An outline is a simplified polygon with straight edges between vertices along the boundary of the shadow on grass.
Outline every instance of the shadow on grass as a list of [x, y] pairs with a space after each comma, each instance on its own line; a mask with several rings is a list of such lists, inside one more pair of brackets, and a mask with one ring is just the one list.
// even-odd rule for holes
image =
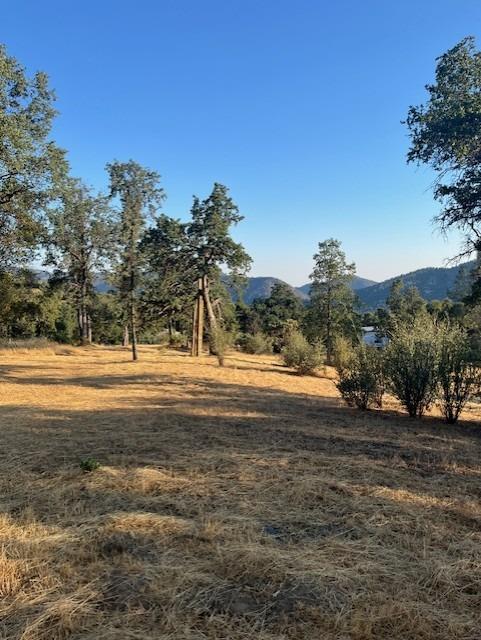
[[[443, 577], [441, 569], [474, 554], [477, 512], [468, 505], [479, 497], [481, 431], [474, 425], [447, 426], [432, 417], [416, 422], [392, 412], [360, 412], [345, 407], [340, 400], [195, 378], [140, 374], [75, 377], [14, 377], [12, 367], [7, 380], [16, 384], [69, 384], [85, 390], [151, 386], [148, 397], [127, 396], [126, 407], [62, 409], [8, 405], [0, 406], [0, 509], [20, 529], [33, 523], [51, 527], [53, 534], [42, 541], [45, 564], [55, 577], [61, 558], [68, 566], [57, 583], [62, 593], [90, 580], [99, 585], [96, 608], [120, 617], [130, 609], [132, 596], [138, 613], [127, 622], [140, 638], [139, 626], [144, 611], [154, 612], [156, 634], [167, 610], [176, 612], [171, 618], [188, 629], [187, 610], [200, 610], [192, 626], [209, 638], [208, 619], [231, 625], [228, 632], [232, 638], [239, 621], [267, 599], [264, 593], [293, 593], [301, 603], [306, 600], [300, 587], [289, 586], [293, 574], [309, 594], [327, 593], [342, 603], [343, 611], [358, 610], [363, 617], [371, 597], [375, 611], [390, 597], [394, 602], [407, 583], [415, 594], [419, 582], [437, 607], [426, 606], [425, 619], [434, 627], [431, 611], [453, 611], [474, 620], [476, 593], [461, 604], [447, 589], [473, 588], [468, 573]], [[274, 637], [313, 637], [320, 621], [305, 608], [301, 617], [293, 604], [264, 620]], [[43, 604], [15, 611], [4, 623], [4, 637], [21, 637], [27, 620], [48, 609], [50, 593]], [[202, 604], [196, 599], [210, 583], [242, 593], [225, 604], [218, 595]], [[340, 612], [327, 606], [322, 628], [337, 634]], [[82, 473], [78, 461], [92, 455], [104, 467], [90, 474]], [[187, 590], [179, 577], [193, 565], [202, 579]], [[150, 584], [170, 584], [180, 585], [167, 596], [148, 590]], [[34, 547], [18, 533], [18, 554], [34, 553]], [[322, 578], [317, 567], [327, 565], [331, 574]], [[331, 555], [340, 566], [339, 574], [328, 563]], [[285, 625], [298, 631], [296, 636], [286, 636]], [[307, 579], [308, 572], [318, 581], [312, 587]], [[304, 564], [309, 557], [316, 558], [309, 567]], [[409, 628], [403, 637], [413, 637]]]

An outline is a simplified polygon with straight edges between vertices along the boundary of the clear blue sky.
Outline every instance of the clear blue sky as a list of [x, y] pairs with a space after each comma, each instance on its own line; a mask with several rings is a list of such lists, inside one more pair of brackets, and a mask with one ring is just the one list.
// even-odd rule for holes
[[410, 104], [424, 101], [424, 85], [433, 78], [434, 59], [466, 35], [481, 36], [481, 2], [477, 0], [232, 0], [85, 0], [81, 2], [19, 0], [1, 5], [2, 38], [11, 53], [31, 70], [46, 70], [57, 93], [59, 114], [54, 131], [58, 143], [68, 149], [73, 173], [98, 188], [106, 188], [105, 162], [132, 158], [160, 172], [168, 195], [164, 211], [177, 217], [186, 217], [193, 193], [205, 197], [215, 180], [227, 184], [246, 218], [235, 233], [254, 257], [253, 275], [276, 275], [297, 286], [307, 280], [317, 242], [333, 236], [341, 240], [349, 258], [356, 261], [358, 274], [378, 280], [423, 266], [439, 266], [456, 252], [458, 238], [443, 239], [430, 223], [438, 207], [431, 201], [431, 172], [404, 164], [408, 141], [402, 121]]

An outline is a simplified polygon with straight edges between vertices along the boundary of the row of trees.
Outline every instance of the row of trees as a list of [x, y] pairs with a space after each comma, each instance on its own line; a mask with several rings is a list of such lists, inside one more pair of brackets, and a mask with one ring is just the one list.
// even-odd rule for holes
[[[314, 256], [314, 267], [310, 277], [311, 281], [310, 299], [308, 304], [304, 304], [296, 295], [291, 287], [282, 283], [274, 285], [268, 299], [255, 299], [250, 307], [240, 305], [239, 311], [240, 329], [245, 334], [264, 334], [271, 339], [273, 350], [280, 352], [285, 342], [285, 332], [286, 322], [295, 321], [308, 341], [313, 344], [320, 342], [324, 345], [328, 364], [332, 363], [335, 340], [340, 335], [348, 337], [354, 342], [361, 336], [362, 316], [358, 311], [358, 302], [350, 284], [355, 273], [355, 265], [348, 263], [339, 241], [332, 238], [318, 244], [318, 252]], [[258, 339], [257, 343], [260, 347], [269, 343]]]
[[[212, 351], [220, 351], [235, 340], [248, 350], [282, 349], [285, 345], [287, 323], [294, 322], [308, 345], [323, 345], [328, 363], [333, 363], [340, 338], [357, 345], [362, 324], [374, 325], [380, 336], [392, 337], [395, 327], [427, 310], [435, 320], [448, 319], [464, 325], [471, 348], [476, 341], [481, 323], [479, 272], [468, 276], [449, 301], [425, 303], [414, 288], [403, 288], [401, 281], [393, 284], [385, 308], [366, 314], [360, 313], [350, 284], [356, 268], [347, 261], [338, 240], [330, 239], [320, 243], [314, 258], [309, 305], [302, 304], [288, 286], [277, 285], [267, 300], [257, 300], [249, 307], [239, 302], [235, 308], [224, 285], [221, 269], [230, 271], [229, 287], [240, 287], [251, 260], [242, 246], [233, 240], [230, 230], [243, 219], [225, 186], [216, 183], [207, 199], [194, 198], [189, 220], [184, 222], [160, 213], [165, 197], [159, 174], [133, 161], [107, 163], [108, 191], [99, 195], [71, 176], [64, 152], [49, 139], [54, 114], [54, 96], [43, 73], [29, 79], [20, 65], [0, 47], [0, 136], [0, 220], [1, 330], [4, 336], [47, 335], [56, 339], [82, 342], [131, 340], [133, 359], [137, 358], [138, 332], [145, 341], [165, 327], [173, 341], [179, 333], [189, 337], [192, 353], [201, 354], [204, 337], [209, 334]], [[477, 134], [481, 112], [476, 96], [481, 84], [481, 61], [469, 38], [440, 58], [434, 85], [428, 87], [429, 99], [425, 106], [410, 108], [407, 123], [413, 140], [408, 160], [429, 163], [440, 173], [435, 194], [445, 207], [439, 220], [444, 228], [456, 225], [466, 232], [467, 250], [479, 250], [479, 214]], [[46, 284], [19, 269], [39, 248], [53, 274]], [[102, 273], [107, 284], [101, 293], [95, 280]]]
[[[159, 213], [165, 197], [159, 174], [131, 160], [124, 162], [115, 161], [106, 165], [109, 187], [105, 194], [95, 192], [78, 179], [70, 176], [66, 154], [49, 138], [55, 114], [54, 97], [44, 72], [29, 78], [19, 63], [0, 46], [0, 274], [5, 294], [1, 303], [2, 331], [5, 336], [47, 335], [68, 340], [77, 338], [83, 345], [102, 338], [118, 339], [119, 327], [123, 327], [124, 341], [131, 340], [133, 360], [138, 358], [137, 339], [139, 326], [144, 332], [162, 322], [172, 328], [174, 322], [193, 324], [192, 353], [201, 354], [205, 312], [211, 334], [223, 323], [222, 307], [223, 295], [220, 291], [220, 265], [230, 270], [234, 279], [248, 268], [250, 260], [243, 247], [232, 239], [230, 231], [242, 218], [226, 187], [217, 183], [206, 200], [194, 199], [189, 222], [184, 223]], [[53, 273], [47, 284], [25, 274], [20, 268], [33, 258], [39, 250]], [[106, 279], [108, 292], [99, 295], [95, 285], [100, 274]], [[29, 324], [22, 321], [26, 296], [32, 305]], [[110, 332], [105, 330], [108, 320], [111, 324]], [[72, 315], [77, 327], [72, 331]]]

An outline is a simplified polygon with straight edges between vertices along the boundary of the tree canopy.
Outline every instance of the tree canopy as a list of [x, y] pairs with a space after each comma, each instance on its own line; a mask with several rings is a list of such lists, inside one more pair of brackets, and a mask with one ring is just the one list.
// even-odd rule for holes
[[428, 97], [424, 105], [410, 106], [406, 122], [411, 138], [411, 144], [407, 158], [409, 162], [423, 163], [432, 167], [437, 174], [434, 195], [442, 204], [442, 210], [436, 219], [444, 231], [454, 226], [466, 234], [466, 245], [462, 255], [481, 250], [481, 53], [476, 50], [474, 38], [468, 37], [438, 58], [434, 83], [426, 86]]
[[0, 267], [4, 268], [24, 258], [28, 249], [36, 245], [41, 231], [40, 220], [44, 213], [46, 204], [57, 195], [56, 187], [66, 174], [67, 168], [64, 151], [60, 150], [49, 137], [56, 112], [54, 106], [54, 92], [49, 88], [47, 75], [42, 72], [36, 73], [33, 78], [29, 78], [17, 60], [7, 54], [5, 47], [0, 46]]
[[341, 248], [341, 243], [337, 240], [332, 238], [318, 244], [318, 251], [314, 256], [314, 268], [310, 277], [312, 282], [311, 293], [311, 300], [306, 318], [306, 329], [311, 339], [321, 338], [325, 345], [329, 363], [332, 359], [335, 338], [339, 335], [347, 335], [353, 338], [358, 330], [354, 309], [355, 296], [350, 286], [352, 279], [355, 274], [355, 264], [347, 262], [345, 254]]

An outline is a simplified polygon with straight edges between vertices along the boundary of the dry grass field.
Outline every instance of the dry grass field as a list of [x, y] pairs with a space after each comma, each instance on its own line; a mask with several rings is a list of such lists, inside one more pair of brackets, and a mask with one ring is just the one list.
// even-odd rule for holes
[[[433, 415], [417, 423], [399, 412], [393, 403], [387, 411], [363, 413], [344, 407], [328, 374], [324, 377], [298, 377], [279, 365], [275, 358], [232, 354], [223, 370], [212, 357], [194, 361], [183, 353], [142, 346], [140, 362], [132, 363], [125, 349], [92, 347], [0, 353], [0, 639], [5, 640], [125, 640], [275, 640], [480, 640], [481, 634], [481, 433], [474, 408], [457, 427], [447, 427]], [[102, 466], [89, 474], [81, 470], [79, 460], [94, 456]]]

